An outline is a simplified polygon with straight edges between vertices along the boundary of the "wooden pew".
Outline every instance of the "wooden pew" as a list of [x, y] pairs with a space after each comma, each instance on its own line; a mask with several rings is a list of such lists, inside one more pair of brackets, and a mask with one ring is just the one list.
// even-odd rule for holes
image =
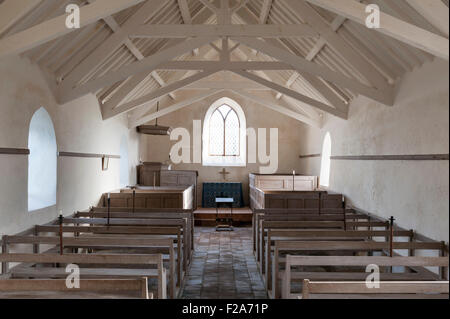
[[259, 244], [260, 254], [260, 269], [261, 273], [265, 273], [266, 235], [268, 230], [273, 229], [284, 229], [288, 230], [305, 229], [320, 229], [329, 231], [338, 230], [346, 232], [349, 229], [358, 229], [361, 227], [382, 227], [389, 228], [389, 222], [376, 222], [352, 221], [352, 222], [320, 220], [294, 221], [290, 221], [262, 221], [261, 226], [261, 231]]
[[111, 218], [108, 225], [107, 219], [103, 218], [77, 218], [70, 217], [62, 219], [64, 224], [83, 225], [97, 225], [108, 226], [112, 228], [116, 226], [133, 226], [137, 227], [150, 226], [169, 227], [171, 226], [178, 227], [182, 227], [183, 231], [183, 238], [182, 236], [184, 255], [185, 257], [183, 261], [183, 269], [186, 270], [188, 263], [191, 259], [191, 252], [189, 233], [186, 229], [186, 221], [179, 219], [147, 219], [125, 218]]
[[[401, 257], [371, 256], [297, 256], [287, 255], [286, 260], [286, 269], [284, 273], [282, 284], [282, 298], [289, 299], [298, 297], [291, 292], [291, 282], [294, 277], [298, 280], [308, 279], [312, 281], [321, 281], [313, 278], [315, 272], [293, 271], [292, 267], [298, 266], [307, 267], [313, 266], [314, 267], [360, 267], [358, 271], [349, 272], [346, 281], [353, 279], [348, 279], [352, 273], [365, 273], [364, 268], [370, 265], [376, 265], [379, 267], [393, 267], [395, 266], [408, 268], [409, 267], [448, 267], [449, 261], [448, 257]], [[329, 281], [329, 279], [324, 279], [324, 281]], [[357, 281], [362, 280], [358, 277]], [[381, 280], [383, 280], [381, 273]]]
[[[99, 252], [107, 250], [110, 253], [130, 253], [153, 254], [157, 253], [168, 254], [169, 274], [169, 290], [171, 299], [176, 298], [177, 292], [176, 286], [181, 287], [182, 272], [180, 258], [175, 256], [173, 239], [159, 239], [145, 238], [123, 237], [63, 237], [63, 248], [72, 250], [85, 249], [91, 251]], [[3, 236], [3, 242], [7, 247], [12, 244], [31, 244], [34, 246], [47, 245], [55, 245], [55, 252], [59, 254], [60, 237], [36, 236]], [[19, 267], [11, 271], [11, 275], [16, 278], [38, 277], [42, 274], [42, 270], [36, 268], [26, 267]]]
[[[4, 279], [0, 280], [0, 299], [11, 299], [50, 298], [54, 299], [71, 298], [77, 297], [82, 298], [88, 297], [89, 299], [96, 298], [132, 298], [153, 299], [153, 294], [148, 292], [148, 281], [146, 277], [139, 279], [81, 279], [79, 288], [68, 288], [65, 279]], [[82, 295], [87, 293], [87, 296]]]
[[[280, 252], [284, 241], [354, 241], [361, 242], [374, 239], [372, 238], [383, 238], [388, 241], [391, 232], [387, 230], [337, 230], [317, 229], [313, 230], [303, 229], [296, 230], [284, 229], [269, 229], [267, 232], [267, 238], [263, 252], [265, 257], [265, 270], [264, 274], [266, 279], [266, 286], [269, 291], [272, 286], [271, 274], [272, 270], [272, 262], [275, 250], [277, 242]], [[408, 238], [410, 241], [414, 234], [414, 231], [401, 231], [395, 230], [393, 234], [394, 239]], [[289, 246], [289, 242], [285, 245]]]
[[[12, 263], [51, 264], [75, 264], [80, 266], [80, 279], [95, 279], [104, 278], [109, 279], [115, 276], [128, 276], [130, 278], [140, 278], [144, 277], [153, 278], [157, 278], [158, 282], [157, 287], [157, 293], [158, 299], [167, 299], [166, 289], [167, 285], [166, 276], [166, 270], [163, 266], [163, 258], [162, 254], [146, 255], [108, 255], [86, 254], [66, 254], [62, 255], [54, 254], [15, 254], [4, 253], [0, 255], [0, 262]], [[67, 277], [67, 273], [65, 272], [65, 268], [56, 268], [57, 271], [49, 272], [49, 278], [53, 278], [56, 276], [62, 276]], [[129, 265], [141, 265], [146, 268], [151, 265], [156, 266], [156, 269], [144, 269], [140, 270], [123, 268], [114, 268]], [[102, 268], [94, 268], [96, 267], [104, 267]], [[41, 268], [42, 272], [44, 268]]]
[[260, 250], [258, 249], [262, 225], [262, 221], [287, 221], [291, 220], [296, 221], [344, 221], [344, 228], [346, 228], [346, 221], [355, 221], [364, 220], [370, 223], [370, 217], [364, 214], [357, 213], [352, 209], [345, 209], [341, 208], [339, 209], [326, 209], [321, 212], [316, 209], [275, 209], [255, 210], [253, 216], [253, 227], [252, 231], [253, 245], [257, 260], [260, 261]]
[[[189, 210], [183, 209], [158, 209], [136, 208], [134, 210], [131, 208], [122, 208], [110, 207], [109, 211], [114, 214], [115, 217], [122, 218], [126, 218], [130, 217], [121, 213], [127, 213], [131, 214], [137, 218], [186, 218], [188, 222], [187, 223], [188, 230], [190, 230], [191, 236], [191, 249], [194, 250], [194, 235], [195, 225], [194, 214], [194, 210], [190, 209]], [[91, 207], [88, 213], [91, 213], [92, 215], [87, 217], [103, 216], [103, 218], [107, 217], [108, 208], [104, 207]], [[101, 215], [93, 215], [98, 213], [104, 213]], [[77, 217], [86, 217], [81, 215]], [[87, 212], [79, 212], [80, 214]]]
[[[268, 290], [272, 289], [271, 294], [275, 299], [281, 297], [279, 281], [283, 278], [284, 273], [281, 269], [287, 259], [281, 257], [281, 253], [302, 253], [306, 254], [315, 253], [330, 254], [337, 256], [347, 253], [357, 254], [360, 253], [368, 253], [389, 251], [389, 242], [361, 241], [276, 241], [272, 259], [268, 256], [267, 264], [268, 268], [266, 275], [266, 286]], [[393, 242], [393, 248], [397, 250], [421, 250], [434, 251], [438, 253], [441, 251], [443, 244], [439, 242]], [[381, 274], [384, 280], [434, 280], [439, 279], [439, 276], [428, 271], [424, 271], [419, 273], [413, 273], [399, 276], [395, 274], [389, 274], [387, 273]], [[330, 278], [330, 280], [344, 280], [349, 277], [344, 273], [331, 272], [329, 273], [319, 273], [313, 274], [323, 278]], [[361, 278], [365, 278], [366, 274], [362, 273], [356, 273], [356, 279], [361, 275]], [[355, 274], [350, 274], [350, 278], [355, 278]]]
[[[186, 244], [189, 245], [191, 251], [193, 252], [194, 248], [194, 214], [192, 210], [161, 209], [157, 210], [149, 210], [145, 211], [142, 209], [139, 211], [132, 212], [125, 209], [111, 208], [109, 214], [105, 208], [91, 208], [90, 211], [84, 212], [77, 212], [71, 217], [78, 218], [108, 218], [108, 214], [111, 219], [115, 218], [126, 219], [156, 219], [160, 220], [164, 219], [173, 220], [184, 220], [185, 222]], [[190, 262], [190, 255], [189, 260]]]
[[[124, 235], [135, 235], [156, 236], [156, 238], [169, 238], [173, 240], [177, 251], [177, 256], [181, 256], [183, 258], [177, 258], [177, 263], [182, 263], [182, 269], [186, 271], [186, 258], [183, 252], [182, 227], [178, 226], [163, 227], [151, 226], [73, 226], [63, 226], [62, 229], [63, 233], [70, 233], [77, 237], [81, 234], [106, 235], [115, 235], [119, 236]], [[35, 225], [33, 233], [36, 237], [43, 233], [59, 233], [60, 229], [59, 225]], [[38, 252], [37, 246], [34, 252]]]
[[436, 299], [449, 299], [449, 281], [443, 281], [395, 282], [380, 282], [379, 288], [368, 288], [365, 281], [361, 282], [317, 282], [304, 279], [302, 287], [302, 295], [299, 299], [329, 299], [364, 298], [386, 299], [393, 298], [397, 299], [401, 298]]

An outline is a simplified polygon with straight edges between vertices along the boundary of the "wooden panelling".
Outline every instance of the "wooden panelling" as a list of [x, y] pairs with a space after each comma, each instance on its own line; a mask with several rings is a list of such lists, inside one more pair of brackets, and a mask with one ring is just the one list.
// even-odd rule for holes
[[194, 191], [194, 197], [193, 208], [197, 210], [197, 189], [198, 191], [197, 185], [198, 171], [174, 170], [161, 170], [160, 173], [160, 186], [177, 186], [175, 187], [183, 186], [194, 186], [193, 193]]
[[[192, 209], [194, 199], [193, 190], [193, 186], [188, 186], [190, 187], [176, 189], [175, 187], [172, 189], [168, 188], [164, 189], [146, 190], [137, 190], [134, 199], [134, 207], [137, 208], [158, 209], [167, 208]], [[129, 189], [125, 189], [118, 193], [110, 193], [110, 205], [114, 208], [133, 208], [133, 194]], [[106, 206], [106, 197], [104, 194], [100, 202], [101, 206]]]

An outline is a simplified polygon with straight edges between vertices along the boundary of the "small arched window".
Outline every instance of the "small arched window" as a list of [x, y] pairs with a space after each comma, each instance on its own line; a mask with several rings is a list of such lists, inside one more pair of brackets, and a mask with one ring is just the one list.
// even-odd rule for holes
[[322, 151], [321, 167], [320, 176], [320, 185], [325, 187], [329, 187], [330, 174], [331, 158], [331, 137], [329, 133], [330, 132], [327, 132], [324, 139]]
[[246, 125], [245, 116], [240, 106], [234, 101], [228, 98], [222, 98], [215, 102], [209, 109], [205, 117], [203, 137], [203, 165], [212, 166], [245, 166], [246, 135]]
[[33, 116], [30, 123], [29, 132], [28, 147], [30, 151], [28, 162], [28, 211], [32, 211], [56, 205], [57, 187], [57, 146], [55, 133], [52, 121], [49, 115], [45, 109], [41, 107]]

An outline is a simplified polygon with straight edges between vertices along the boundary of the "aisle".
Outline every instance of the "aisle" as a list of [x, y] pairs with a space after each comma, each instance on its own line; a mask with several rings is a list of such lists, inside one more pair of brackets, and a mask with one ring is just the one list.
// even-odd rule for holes
[[195, 299], [199, 298], [206, 299], [263, 299], [267, 297], [262, 278], [257, 269], [256, 261], [252, 252], [251, 235], [251, 228], [237, 228], [232, 232], [216, 232], [214, 228], [210, 227], [196, 227], [195, 240], [196, 246], [193, 261], [185, 281], [185, 285], [180, 298], [187, 299]]

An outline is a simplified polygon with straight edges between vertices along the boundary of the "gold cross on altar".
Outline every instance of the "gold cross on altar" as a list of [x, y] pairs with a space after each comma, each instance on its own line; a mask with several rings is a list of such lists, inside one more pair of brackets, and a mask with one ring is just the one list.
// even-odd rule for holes
[[230, 172], [227, 172], [225, 168], [223, 168], [223, 170], [218, 173], [221, 174], [224, 180], [226, 180], [226, 175], [230, 174]]

